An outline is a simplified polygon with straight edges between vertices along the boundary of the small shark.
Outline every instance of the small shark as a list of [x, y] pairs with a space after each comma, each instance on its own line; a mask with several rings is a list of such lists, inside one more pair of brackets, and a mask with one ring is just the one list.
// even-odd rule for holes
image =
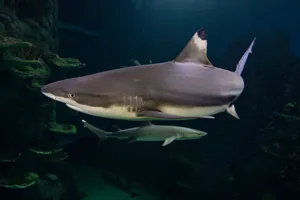
[[226, 111], [234, 117], [240, 119], [235, 109], [234, 103], [244, 90], [244, 82], [241, 76], [244, 67], [249, 54], [252, 53], [252, 48], [255, 42], [255, 37], [237, 65], [235, 71], [233, 72], [213, 66], [207, 57], [207, 37], [204, 27], [196, 32], [182, 51], [174, 60], [161, 63], [134, 66], [107, 71], [85, 76], [67, 79], [48, 84], [41, 89], [42, 93], [48, 97], [57, 101], [64, 103], [70, 108], [80, 112], [94, 116], [117, 119], [137, 121], [160, 120], [177, 120], [201, 118], [214, 118], [214, 115]]
[[126, 129], [122, 130], [120, 129], [116, 132], [107, 132], [98, 128], [93, 126], [84, 120], [82, 120], [84, 127], [88, 128], [91, 132], [95, 134], [102, 140], [109, 138], [125, 139], [129, 139], [129, 144], [138, 141], [164, 141], [163, 146], [165, 146], [171, 143], [175, 140], [192, 140], [199, 139], [208, 134], [207, 133], [199, 130], [188, 128], [176, 126], [158, 125], [153, 125], [150, 121], [146, 121], [143, 126]]

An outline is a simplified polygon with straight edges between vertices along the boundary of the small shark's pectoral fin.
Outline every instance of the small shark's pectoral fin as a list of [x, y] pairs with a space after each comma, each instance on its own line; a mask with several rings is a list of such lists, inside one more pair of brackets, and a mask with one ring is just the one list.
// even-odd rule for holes
[[128, 141], [128, 144], [131, 144], [136, 142], [137, 140], [138, 139], [134, 137], [130, 137]]
[[174, 61], [177, 62], [192, 62], [201, 63], [207, 66], [208, 67], [213, 67], [212, 63], [209, 60], [207, 56], [207, 39], [206, 32], [204, 28], [202, 28], [196, 32], [185, 47], [176, 58]]
[[176, 138], [177, 137], [169, 137], [168, 139], [167, 137], [162, 145], [163, 146], [165, 146], [173, 142]]
[[93, 126], [84, 120], [82, 120], [82, 122], [84, 126], [84, 128], [86, 128], [91, 132], [98, 136], [99, 139], [98, 144], [99, 146], [100, 144], [100, 143], [107, 139], [109, 136], [109, 135], [113, 134], [111, 132], [107, 132], [94, 126]]
[[190, 117], [180, 116], [169, 114], [158, 111], [153, 111], [147, 110], [149, 111], [143, 111], [137, 112], [137, 116], [140, 117], [147, 117], [159, 119], [178, 119], [178, 120], [182, 119], [182, 120], [186, 119], [190, 119], [203, 118], [214, 119], [214, 117], [212, 116], [194, 116]]
[[233, 104], [227, 108], [227, 112], [231, 115], [237, 119], [240, 119], [236, 111], [234, 104]]

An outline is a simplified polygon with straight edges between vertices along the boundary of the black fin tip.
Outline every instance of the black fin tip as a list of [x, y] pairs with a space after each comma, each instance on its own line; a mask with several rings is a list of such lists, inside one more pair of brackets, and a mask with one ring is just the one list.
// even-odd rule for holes
[[205, 28], [203, 28], [197, 31], [197, 33], [198, 37], [202, 40], [207, 40], [207, 36]]

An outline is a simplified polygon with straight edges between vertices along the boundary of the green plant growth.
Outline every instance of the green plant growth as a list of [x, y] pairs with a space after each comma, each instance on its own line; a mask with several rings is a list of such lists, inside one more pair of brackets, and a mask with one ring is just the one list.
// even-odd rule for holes
[[18, 39], [11, 37], [4, 37], [1, 33], [1, 23], [0, 25], [0, 52], [4, 52], [9, 50], [12, 49], [21, 49], [27, 47], [31, 47], [32, 45], [31, 43], [22, 41]]
[[56, 133], [65, 134], [76, 134], [76, 127], [72, 125], [66, 124], [57, 124], [57, 122], [55, 121], [51, 121], [53, 122], [49, 122], [49, 130]]
[[39, 178], [38, 174], [32, 172], [28, 172], [23, 175], [12, 174], [8, 175], [5, 176], [0, 179], [0, 186], [7, 188], [14, 189], [22, 189], [27, 188], [35, 184], [39, 179]]
[[78, 59], [70, 58], [61, 58], [57, 55], [56, 55], [48, 61], [52, 62], [50, 63], [58, 67], [65, 68], [81, 68], [85, 66], [85, 64], [80, 62]]

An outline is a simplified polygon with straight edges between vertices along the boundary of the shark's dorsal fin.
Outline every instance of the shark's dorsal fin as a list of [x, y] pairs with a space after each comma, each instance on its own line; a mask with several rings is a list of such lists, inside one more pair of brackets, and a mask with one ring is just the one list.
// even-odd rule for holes
[[140, 127], [152, 126], [153, 124], [149, 121], [144, 121], [141, 125]]
[[190, 40], [185, 47], [176, 58], [174, 61], [177, 62], [191, 62], [200, 63], [205, 65], [208, 67], [213, 67], [212, 63], [211, 63], [207, 57], [207, 41], [206, 30], [203, 28], [196, 32]]

